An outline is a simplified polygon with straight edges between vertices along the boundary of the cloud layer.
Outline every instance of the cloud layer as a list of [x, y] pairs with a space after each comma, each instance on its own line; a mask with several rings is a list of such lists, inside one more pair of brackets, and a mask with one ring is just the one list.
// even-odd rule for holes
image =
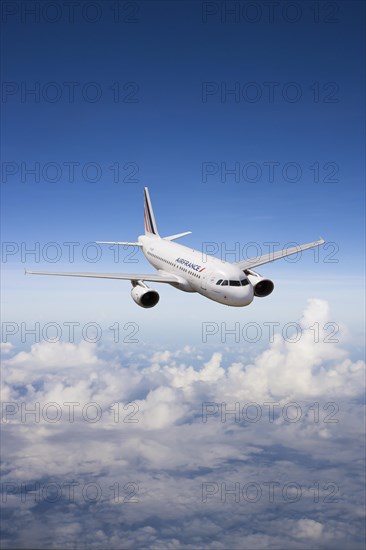
[[[253, 356], [244, 353], [233, 357], [230, 351], [192, 348], [153, 350], [137, 345], [135, 354], [115, 348], [107, 350], [90, 343], [35, 343], [29, 351], [18, 352], [10, 346], [3, 346], [4, 358], [2, 371], [3, 547], [126, 548], [251, 549], [274, 548], [363, 548], [363, 454], [362, 450], [364, 362], [350, 359], [341, 342], [331, 341], [324, 327], [330, 320], [329, 305], [320, 299], [309, 300], [300, 320], [302, 338], [292, 342], [277, 335], [267, 349]], [[320, 327], [315, 339], [313, 325]]]

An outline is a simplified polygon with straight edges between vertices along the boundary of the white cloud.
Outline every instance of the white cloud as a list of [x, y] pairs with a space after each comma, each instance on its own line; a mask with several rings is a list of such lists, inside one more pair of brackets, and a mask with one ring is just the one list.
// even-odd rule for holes
[[83, 341], [78, 344], [66, 342], [58, 341], [53, 343], [47, 342], [36, 343], [31, 346], [31, 352], [20, 352], [7, 362], [9, 366], [26, 366], [30, 365], [33, 368], [45, 368], [49, 369], [58, 368], [78, 367], [86, 365], [94, 365], [98, 363], [97, 355], [95, 355], [96, 345]]
[[[39, 343], [3, 361], [2, 388], [8, 419], [2, 426], [4, 449], [4, 482], [39, 484], [52, 480], [61, 485], [74, 480], [79, 486], [74, 502], [42, 503], [46, 510], [40, 515], [31, 492], [25, 505], [26, 521], [15, 509], [16, 494], [9, 495], [9, 520], [6, 525], [11, 540], [20, 543], [27, 526], [28, 544], [46, 546], [52, 541], [59, 546], [72, 546], [73, 540], [83, 540], [83, 548], [115, 547], [122, 536], [126, 547], [227, 549], [232, 548], [303, 548], [306, 541], [310, 548], [326, 547], [343, 548], [346, 541], [359, 539], [351, 524], [361, 522], [362, 498], [361, 466], [362, 462], [363, 409], [359, 402], [363, 392], [364, 362], [350, 358], [340, 342], [325, 342], [328, 333], [323, 327], [332, 319], [328, 305], [320, 300], [310, 300], [299, 322], [303, 332], [298, 342], [291, 343], [278, 336], [264, 352], [228, 359], [231, 350], [210, 352], [206, 349], [154, 350], [137, 346], [135, 353], [109, 350], [109, 360], [104, 349], [90, 343], [68, 344]], [[259, 484], [263, 497], [255, 504], [242, 499], [238, 503], [229, 492], [225, 503], [221, 497], [222, 484], [230, 488], [250, 482]], [[261, 409], [261, 417], [256, 423], [231, 414], [220, 416], [221, 403], [232, 411], [237, 401], [241, 406], [254, 401]], [[102, 490], [102, 499], [92, 506], [83, 498], [82, 487], [89, 483], [98, 483]], [[301, 499], [294, 503], [284, 501], [283, 486], [293, 481], [301, 487]], [[297, 401], [302, 417], [296, 422], [288, 422], [282, 411], [289, 401]], [[215, 483], [219, 491], [207, 502], [202, 502], [202, 483]], [[84, 407], [91, 402], [100, 408], [101, 416], [95, 423], [83, 414]], [[56, 422], [50, 421], [45, 411], [50, 403], [58, 404], [63, 416]], [[138, 503], [126, 505], [123, 500], [128, 495], [128, 483], [138, 485]], [[335, 483], [340, 503], [331, 506], [323, 499], [330, 493], [326, 485]], [[201, 405], [205, 402], [213, 403], [217, 413], [203, 422]], [[268, 482], [280, 484], [274, 502], [268, 499]], [[279, 402], [271, 422], [264, 402]], [[65, 403], [77, 403], [74, 421], [70, 421]], [[319, 342], [314, 341], [314, 330], [307, 328], [319, 324]], [[121, 502], [112, 498], [117, 485], [122, 496]], [[315, 480], [319, 485], [319, 499], [314, 502]], [[38, 402], [40, 415], [21, 413], [34, 410]]]
[[301, 519], [296, 522], [295, 531], [294, 535], [298, 538], [302, 538], [307, 540], [310, 539], [316, 539], [322, 536], [323, 530], [323, 525], [316, 521], [309, 519]]
[[0, 349], [1, 353], [7, 354], [10, 353], [13, 348], [14, 347], [12, 343], [8, 342], [1, 342], [0, 345]]

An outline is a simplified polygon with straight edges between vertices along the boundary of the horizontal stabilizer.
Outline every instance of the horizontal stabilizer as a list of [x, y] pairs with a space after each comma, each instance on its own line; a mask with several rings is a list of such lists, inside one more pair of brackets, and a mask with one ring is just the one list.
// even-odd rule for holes
[[105, 244], [118, 245], [133, 246], [137, 246], [142, 247], [142, 244], [137, 242], [118, 242], [100, 241], [96, 241], [96, 244]]
[[192, 233], [191, 231], [187, 231], [189, 232], [185, 232], [164, 237], [165, 240], [171, 241], [182, 237], [188, 235]]

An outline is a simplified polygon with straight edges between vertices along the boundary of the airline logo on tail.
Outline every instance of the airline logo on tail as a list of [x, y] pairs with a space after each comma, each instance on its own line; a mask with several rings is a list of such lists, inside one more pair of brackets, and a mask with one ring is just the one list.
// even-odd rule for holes
[[148, 233], [158, 235], [157, 226], [155, 221], [154, 214], [152, 208], [148, 190], [146, 187], [144, 190], [144, 215], [145, 231], [146, 235]]

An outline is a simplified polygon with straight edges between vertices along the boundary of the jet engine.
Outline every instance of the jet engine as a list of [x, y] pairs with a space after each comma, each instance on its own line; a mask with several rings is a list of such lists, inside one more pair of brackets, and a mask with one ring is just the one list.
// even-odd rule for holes
[[258, 297], [265, 297], [272, 293], [274, 287], [274, 283], [269, 279], [264, 278], [259, 274], [251, 270], [247, 269], [245, 273], [253, 287], [254, 291], [254, 295]]
[[145, 285], [141, 283], [136, 283], [131, 291], [131, 295], [134, 301], [141, 307], [146, 308], [150, 308], [155, 306], [158, 302], [160, 297], [157, 291], [151, 289]]

